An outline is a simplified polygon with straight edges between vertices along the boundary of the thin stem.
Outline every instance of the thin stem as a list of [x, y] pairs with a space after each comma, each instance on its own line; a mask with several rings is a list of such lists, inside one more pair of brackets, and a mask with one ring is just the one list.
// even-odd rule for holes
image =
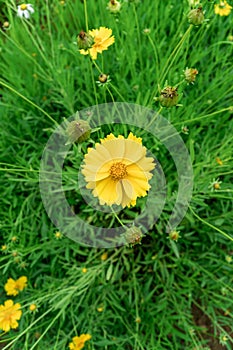
[[123, 223], [116, 213], [115, 212], [113, 208], [112, 207], [111, 205], [111, 210], [117, 220], [121, 225], [122, 227], [127, 228]]
[[7, 84], [1, 81], [0, 80], [0, 85], [4, 86], [5, 87], [16, 94], [17, 95], [23, 99], [34, 107], [40, 111], [45, 115], [57, 126], [58, 126], [58, 123], [45, 111], [33, 102], [23, 95], [13, 88], [11, 87]]
[[86, 0], [84, 0], [84, 9], [85, 23], [86, 31], [87, 33], [89, 29], [88, 28], [88, 18], [87, 9], [87, 5]]
[[208, 226], [217, 231], [223, 235], [227, 238], [231, 240], [232, 242], [233, 240], [233, 238], [223, 231], [216, 227], [200, 217], [201, 216], [197, 216], [199, 215], [195, 213], [191, 206], [189, 208], [193, 215], [199, 220]]

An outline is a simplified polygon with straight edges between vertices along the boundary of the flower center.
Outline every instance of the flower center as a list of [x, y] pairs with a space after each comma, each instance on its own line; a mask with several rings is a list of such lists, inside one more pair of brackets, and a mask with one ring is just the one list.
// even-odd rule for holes
[[20, 9], [23, 11], [27, 9], [27, 5], [26, 4], [22, 4], [21, 6], [20, 4]]
[[111, 178], [115, 181], [121, 180], [122, 179], [127, 176], [127, 172], [126, 165], [120, 162], [116, 162], [111, 166], [109, 171]]

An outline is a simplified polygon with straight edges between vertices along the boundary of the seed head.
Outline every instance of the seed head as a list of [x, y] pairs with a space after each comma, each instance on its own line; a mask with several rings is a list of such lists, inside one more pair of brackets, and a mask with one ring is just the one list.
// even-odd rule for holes
[[78, 36], [77, 38], [77, 42], [79, 49], [83, 49], [85, 50], [89, 49], [92, 45], [94, 41], [92, 36], [89, 34], [83, 31], [81, 31]]
[[166, 86], [163, 90], [162, 90], [160, 94], [159, 101], [161, 105], [161, 106], [169, 108], [169, 107], [176, 106], [178, 102], [179, 96], [177, 92], [177, 87]]
[[194, 25], [197, 26], [201, 25], [204, 21], [204, 13], [202, 7], [203, 6], [199, 6], [197, 9], [193, 9], [189, 12], [188, 17], [189, 23]]

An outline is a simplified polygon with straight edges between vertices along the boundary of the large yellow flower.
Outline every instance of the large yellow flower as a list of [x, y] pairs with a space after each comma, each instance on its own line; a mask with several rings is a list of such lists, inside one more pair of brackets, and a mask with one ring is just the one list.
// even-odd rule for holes
[[126, 139], [122, 136], [115, 137], [113, 134], [108, 135], [105, 139], [101, 140], [101, 144], [97, 143], [94, 148], [89, 148], [88, 152], [85, 156], [85, 164], [83, 167], [82, 172], [87, 183], [87, 188], [93, 190], [93, 195], [99, 199], [101, 205], [107, 204], [108, 205], [116, 204], [124, 207], [132, 205], [136, 205], [136, 198], [146, 196], [147, 192], [150, 188], [148, 181], [153, 175], [149, 172], [156, 166], [153, 162], [153, 158], [146, 157], [146, 148], [142, 144], [142, 140], [130, 133]]
[[220, 4], [215, 4], [214, 7], [215, 14], [217, 14], [221, 16], [228, 16], [230, 13], [232, 8], [233, 7], [229, 5], [226, 0], [222, 1], [220, 1]]
[[6, 284], [5, 284], [4, 288], [7, 294], [7, 295], [11, 295], [15, 296], [19, 294], [19, 291], [21, 291], [26, 287], [27, 283], [27, 277], [25, 276], [23, 276], [16, 280], [15, 280], [11, 278], [8, 279]]
[[1, 329], [6, 332], [8, 332], [11, 328], [14, 329], [18, 327], [18, 323], [17, 320], [19, 320], [21, 318], [22, 312], [23, 311], [19, 310], [21, 306], [19, 303], [14, 304], [12, 300], [9, 300], [5, 301], [4, 305], [0, 305], [0, 329]]
[[91, 335], [89, 334], [81, 334], [80, 336], [76, 336], [73, 338], [72, 339], [72, 343], [69, 344], [69, 346], [70, 350], [79, 350], [83, 349], [84, 345], [85, 347], [85, 342], [91, 339]]
[[102, 51], [107, 50], [109, 46], [113, 44], [115, 40], [114, 36], [112, 36], [112, 30], [105, 27], [100, 27], [99, 29], [95, 29], [88, 31], [89, 35], [93, 37], [94, 41], [94, 42], [90, 48], [86, 50], [82, 49], [80, 51], [81, 54], [85, 55], [90, 54], [90, 55], [93, 60], [97, 59], [97, 55], [98, 53], [102, 53]]

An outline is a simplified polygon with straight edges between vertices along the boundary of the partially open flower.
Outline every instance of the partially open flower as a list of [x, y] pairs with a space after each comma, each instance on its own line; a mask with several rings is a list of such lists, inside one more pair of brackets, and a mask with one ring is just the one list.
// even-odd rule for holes
[[203, 6], [199, 6], [197, 9], [193, 9], [189, 12], [188, 16], [189, 22], [190, 23], [196, 26], [197, 26], [201, 25], [204, 21], [204, 13], [202, 7]]
[[186, 68], [184, 71], [184, 75], [185, 79], [187, 82], [188, 83], [194, 83], [194, 82], [196, 78], [197, 73], [198, 75], [198, 70], [194, 68]]
[[215, 14], [217, 14], [221, 16], [228, 16], [230, 14], [232, 7], [233, 6], [230, 6], [227, 2], [227, 1], [223, 0], [225, 1], [220, 1], [220, 3], [219, 4], [215, 4], [214, 7]]

